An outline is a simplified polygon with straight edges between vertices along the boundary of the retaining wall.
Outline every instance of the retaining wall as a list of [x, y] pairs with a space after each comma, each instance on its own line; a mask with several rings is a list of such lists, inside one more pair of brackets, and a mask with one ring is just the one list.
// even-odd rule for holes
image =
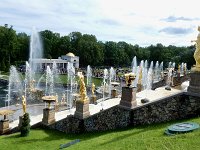
[[87, 132], [102, 131], [109, 130], [131, 126], [135, 126], [149, 124], [165, 122], [172, 120], [175, 120], [199, 116], [200, 112], [200, 95], [192, 95], [188, 93], [180, 93], [172, 96], [163, 98], [153, 102], [145, 104], [141, 106], [128, 110], [123, 108], [118, 105], [88, 117], [84, 119], [78, 119], [71, 115], [49, 126], [49, 128], [55, 129], [63, 132], [70, 133], [78, 133]]

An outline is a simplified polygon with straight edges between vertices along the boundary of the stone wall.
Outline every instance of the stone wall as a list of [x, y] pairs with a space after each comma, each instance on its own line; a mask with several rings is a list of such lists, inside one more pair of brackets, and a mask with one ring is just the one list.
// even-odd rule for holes
[[198, 116], [200, 115], [200, 95], [190, 95], [187, 93], [181, 93], [168, 97], [149, 103], [147, 103], [142, 106], [136, 107], [131, 110], [127, 110], [119, 106], [118, 105], [88, 117], [84, 119], [78, 119], [71, 115], [66, 118], [55, 123], [49, 126], [50, 128], [55, 129], [68, 133], [78, 133], [85, 132], [102, 131], [109, 130], [131, 126], [135, 126], [155, 123], [166, 122], [171, 120], [175, 120], [187, 118]]
[[171, 120], [175, 120], [193, 117], [198, 116], [200, 113], [200, 98], [198, 97], [191, 96], [184, 94], [179, 95], [178, 93], [178, 95], [160, 100], [136, 109], [133, 109], [131, 113], [132, 117], [132, 122], [131, 122], [133, 126], [138, 125], [150, 124], [155, 123], [166, 122]]
[[129, 110], [127, 110], [118, 106], [115, 106], [111, 108], [104, 111], [98, 113], [85, 119], [84, 118], [84, 123], [85, 131], [89, 132], [94, 131], [102, 131], [114, 129], [118, 128], [127, 127], [131, 122], [131, 117], [130, 119], [131, 113], [131, 111]]
[[[184, 82], [190, 79], [190, 74], [188, 74], [184, 76], [181, 76], [177, 77], [179, 76], [173, 77], [173, 86], [177, 86], [182, 84]], [[155, 89], [166, 85], [167, 79], [169, 77], [165, 76], [164, 75], [164, 79], [159, 81], [152, 84], [152, 90], [156, 90]]]

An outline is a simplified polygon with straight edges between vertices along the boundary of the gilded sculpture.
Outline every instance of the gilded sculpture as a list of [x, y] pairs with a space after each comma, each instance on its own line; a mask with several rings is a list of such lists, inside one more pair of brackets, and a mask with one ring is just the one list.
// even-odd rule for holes
[[79, 75], [80, 85], [80, 101], [84, 102], [88, 100], [87, 94], [86, 93], [86, 89], [84, 79], [84, 75], [83, 77], [82, 73], [77, 74]]
[[26, 112], [26, 98], [23, 94], [22, 98], [22, 102], [23, 114], [27, 113]]
[[92, 83], [92, 95], [94, 95], [95, 89], [95, 85], [96, 84]]
[[200, 71], [200, 26], [198, 26], [198, 30], [199, 32], [197, 38], [197, 40], [195, 40], [191, 41], [196, 43], [195, 46], [196, 44], [196, 49], [194, 53], [194, 58], [196, 62], [196, 64], [194, 68], [192, 70], [196, 71]]
[[125, 77], [126, 84], [129, 88], [130, 87], [136, 76], [134, 73], [128, 73], [124, 75]]
[[140, 84], [141, 86], [142, 82], [142, 67], [140, 67], [139, 77], [138, 80], [138, 84]]

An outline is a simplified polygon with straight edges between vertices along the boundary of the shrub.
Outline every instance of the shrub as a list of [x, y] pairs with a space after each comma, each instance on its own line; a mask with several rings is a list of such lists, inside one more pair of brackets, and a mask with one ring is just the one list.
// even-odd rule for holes
[[21, 136], [28, 136], [30, 131], [30, 121], [29, 114], [27, 113], [25, 113], [22, 118], [22, 125], [20, 129], [21, 133]]

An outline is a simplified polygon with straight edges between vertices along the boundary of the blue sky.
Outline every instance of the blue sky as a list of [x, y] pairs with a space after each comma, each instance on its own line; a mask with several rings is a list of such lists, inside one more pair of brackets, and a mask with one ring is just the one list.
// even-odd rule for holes
[[14, 29], [18, 32], [25, 32], [30, 35], [33, 26], [39, 31], [47, 29], [61, 34], [62, 35], [68, 35], [70, 32], [77, 31], [84, 33], [96, 35], [97, 39], [103, 41], [124, 41], [133, 44], [138, 44], [141, 46], [148, 46], [152, 44], [162, 43], [164, 45], [186, 46], [191, 45], [190, 41], [196, 39], [198, 33], [197, 30], [197, 26], [200, 25], [200, 16], [198, 12], [199, 8], [199, 4], [198, 0], [55, 0], [34, 0], [30, 1], [24, 0], [1, 0], [0, 9], [0, 25], [8, 24], [13, 26]]

